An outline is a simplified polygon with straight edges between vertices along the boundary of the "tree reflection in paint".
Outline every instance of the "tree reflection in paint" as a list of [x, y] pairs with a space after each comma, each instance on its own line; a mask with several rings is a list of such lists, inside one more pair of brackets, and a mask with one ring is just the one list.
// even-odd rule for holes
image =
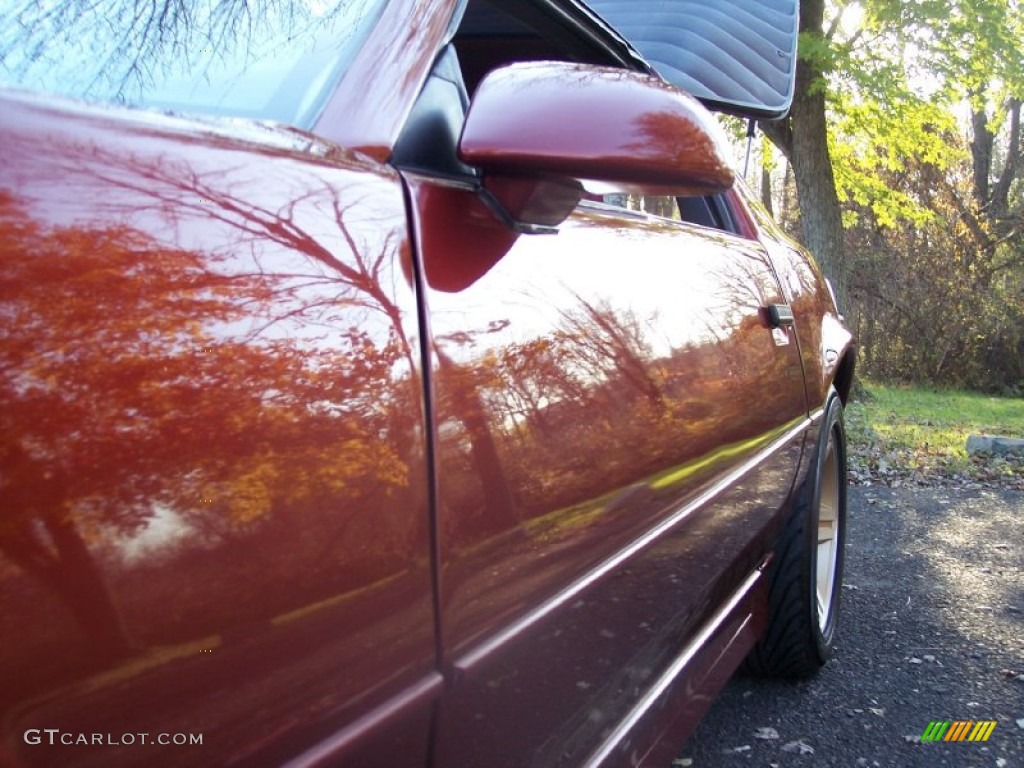
[[[182, 163], [105, 154], [94, 147], [54, 160], [55, 175], [95, 223], [55, 225], [34, 218], [9, 196], [0, 197], [0, 309], [5, 320], [0, 355], [0, 485], [0, 588], [13, 599], [32, 594], [23, 583], [27, 577], [46, 590], [32, 607], [18, 603], [8, 620], [20, 622], [19, 642], [6, 642], [0, 665], [9, 671], [43, 659], [54, 668], [93, 661], [51, 651], [69, 644], [97, 660], [110, 660], [157, 642], [183, 641], [245, 625], [394, 576], [411, 565], [414, 540], [426, 526], [418, 389], [404, 315], [395, 298], [401, 232], [359, 219], [378, 216], [371, 194], [361, 195], [358, 215], [335, 188], [313, 186], [279, 207], [231, 186], [230, 173], [210, 176]], [[133, 555], [132, 538], [155, 525], [173, 526], [173, 535]], [[78, 626], [66, 641], [50, 633], [65, 625], [55, 606], [62, 605]], [[211, 235], [209, 251], [172, 245], [198, 234]], [[309, 206], [330, 212], [316, 232], [307, 227]], [[99, 181], [107, 193], [98, 201], [75, 193]], [[25, 693], [12, 671], [5, 704]], [[145, 222], [160, 238], [116, 220]], [[372, 244], [359, 235], [369, 226], [380, 235]]]
[[[694, 315], [704, 325], [697, 341], [657, 354], [651, 341], [658, 335], [659, 317], [640, 318], [633, 309], [596, 296], [572, 295], [573, 303], [558, 312], [558, 324], [545, 336], [499, 344], [486, 341], [490, 331], [460, 331], [458, 348], [475, 349], [472, 364], [461, 365], [461, 388], [473, 381], [478, 401], [486, 405], [487, 423], [515, 505], [514, 524], [587, 502], [703, 456], [717, 447], [752, 439], [777, 426], [780, 412], [792, 416], [793, 391], [787, 387], [761, 392], [766, 422], [757, 422], [747, 410], [749, 369], [798, 385], [799, 368], [791, 370], [792, 359], [777, 352], [755, 309], [768, 300], [758, 282], [754, 254], [730, 261], [716, 283], [720, 288], [707, 297], [709, 311]], [[479, 540], [483, 533], [509, 529], [505, 516], [493, 515], [492, 495], [470, 468], [469, 442], [461, 442], [453, 385], [440, 366], [439, 407], [448, 420], [441, 434], [442, 484], [455, 526], [464, 528], [457, 541]], [[703, 469], [712, 474], [719, 468], [710, 464]]]

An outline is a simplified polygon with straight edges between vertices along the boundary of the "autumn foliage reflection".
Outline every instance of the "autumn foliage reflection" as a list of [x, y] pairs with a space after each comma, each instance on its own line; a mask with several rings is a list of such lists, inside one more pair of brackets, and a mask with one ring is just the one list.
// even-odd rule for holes
[[[575, 295], [575, 305], [562, 311], [556, 329], [548, 335], [477, 351], [472, 365], [462, 365], [457, 383], [442, 368], [439, 380], [444, 497], [458, 529], [450, 534], [464, 544], [527, 520], [582, 504], [705, 456], [715, 447], [759, 438], [778, 425], [777, 415], [789, 409], [787, 390], [764, 390], [762, 403], [770, 421], [762, 422], [745, 414], [746, 379], [737, 374], [743, 366], [785, 379], [789, 362], [775, 351], [769, 332], [754, 314], [731, 323], [729, 311], [719, 315], [727, 325], [708, 329], [708, 342], [689, 344], [659, 355], [654, 348], [658, 317], [645, 318], [605, 300]], [[459, 416], [470, 380], [488, 415], [488, 425], [514, 510], [498, 515], [494, 505], [495, 493], [472, 468], [473, 440]], [[460, 335], [459, 347], [486, 347], [489, 330]], [[704, 469], [712, 475], [721, 468], [708, 464]]]
[[[395, 379], [396, 363], [408, 357], [408, 343], [396, 333], [374, 335], [352, 323], [300, 334], [280, 332], [280, 323], [309, 311], [296, 284], [268, 271], [242, 272], [232, 258], [165, 246], [132, 227], [45, 227], [5, 196], [0, 201], [0, 304], [4, 318], [0, 354], [0, 551], [17, 569], [0, 564], [0, 582], [32, 577], [71, 612], [98, 656], [116, 656], [155, 636], [174, 637], [188, 618], [210, 631], [272, 614], [285, 608], [387, 575], [408, 557], [409, 456], [418, 413], [413, 381]], [[193, 581], [212, 557], [218, 560], [216, 583], [144, 584], [147, 561], [161, 561], [166, 575], [188, 558]], [[162, 544], [132, 555], [132, 538], [156, 520], [170, 530]], [[342, 308], [353, 290], [342, 281], [323, 276]], [[151, 611], [131, 624], [123, 619], [125, 601]], [[164, 606], [142, 591], [167, 588], [177, 599]], [[7, 642], [7, 655], [26, 650], [22, 643]]]

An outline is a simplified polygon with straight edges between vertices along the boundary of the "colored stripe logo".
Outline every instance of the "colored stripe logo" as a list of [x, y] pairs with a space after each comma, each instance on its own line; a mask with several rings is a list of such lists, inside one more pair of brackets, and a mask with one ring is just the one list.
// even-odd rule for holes
[[920, 738], [922, 742], [936, 742], [940, 741], [953, 742], [971, 741], [976, 742], [983, 742], [988, 740], [997, 724], [997, 721], [931, 721]]

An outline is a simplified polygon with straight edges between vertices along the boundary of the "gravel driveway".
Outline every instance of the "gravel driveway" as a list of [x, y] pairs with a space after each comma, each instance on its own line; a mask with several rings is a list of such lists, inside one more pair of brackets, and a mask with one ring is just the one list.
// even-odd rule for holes
[[[850, 523], [837, 655], [815, 680], [799, 683], [763, 682], [740, 677], [733, 680], [713, 706], [673, 767], [786, 766], [876, 766], [883, 768], [986, 766], [1024, 768], [1024, 491], [897, 488], [862, 486], [850, 488]], [[920, 737], [932, 720], [996, 720], [997, 725], [986, 743], [920, 743]]]

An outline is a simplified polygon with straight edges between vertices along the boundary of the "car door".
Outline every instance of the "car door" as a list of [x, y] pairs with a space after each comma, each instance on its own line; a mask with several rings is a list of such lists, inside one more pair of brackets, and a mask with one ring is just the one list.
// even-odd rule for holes
[[417, 308], [402, 184], [393, 169], [273, 126], [238, 137], [233, 123], [214, 124], [7, 93], [0, 115], [0, 269], [4, 320], [0, 470], [4, 501], [0, 526], [0, 601], [4, 605], [0, 698], [4, 744], [18, 764], [80, 766], [280, 764], [297, 757], [360, 765], [423, 766], [427, 758], [433, 699], [442, 682], [436, 667], [426, 452]]
[[[730, 670], [756, 633], [756, 587], [779, 511], [789, 496], [800, 454], [807, 411], [798, 351], [789, 327], [772, 328], [766, 317], [784, 302], [763, 247], [744, 235], [585, 200], [553, 234], [517, 234], [485, 205], [472, 169], [450, 162], [435, 172], [426, 158], [400, 146], [396, 158], [409, 189], [422, 281], [431, 392], [437, 496], [439, 620], [447, 683], [435, 740], [435, 760], [441, 765], [544, 766], [643, 756], [659, 736], [653, 710], [678, 711], [723, 681], [707, 676], [724, 658]], [[433, 91], [430, 114], [462, 115], [448, 52], [438, 59], [438, 78], [451, 101]], [[454, 145], [438, 155], [455, 157]]]
[[[757, 568], [766, 548], [764, 530], [788, 495], [801, 444], [798, 429], [806, 414], [795, 344], [778, 345], [759, 319], [760, 308], [780, 299], [762, 249], [741, 238], [620, 210], [582, 204], [556, 236], [521, 237], [486, 274], [457, 292], [433, 285], [427, 291], [433, 353], [442, 548], [441, 613], [445, 649], [457, 675], [439, 744], [448, 764], [535, 765], [573, 764], [623, 717], [694, 637], [700, 624]], [[444, 261], [465, 259], [464, 253], [425, 253], [426, 275], [444, 271]], [[413, 182], [418, 200], [437, 194], [426, 180]]]

